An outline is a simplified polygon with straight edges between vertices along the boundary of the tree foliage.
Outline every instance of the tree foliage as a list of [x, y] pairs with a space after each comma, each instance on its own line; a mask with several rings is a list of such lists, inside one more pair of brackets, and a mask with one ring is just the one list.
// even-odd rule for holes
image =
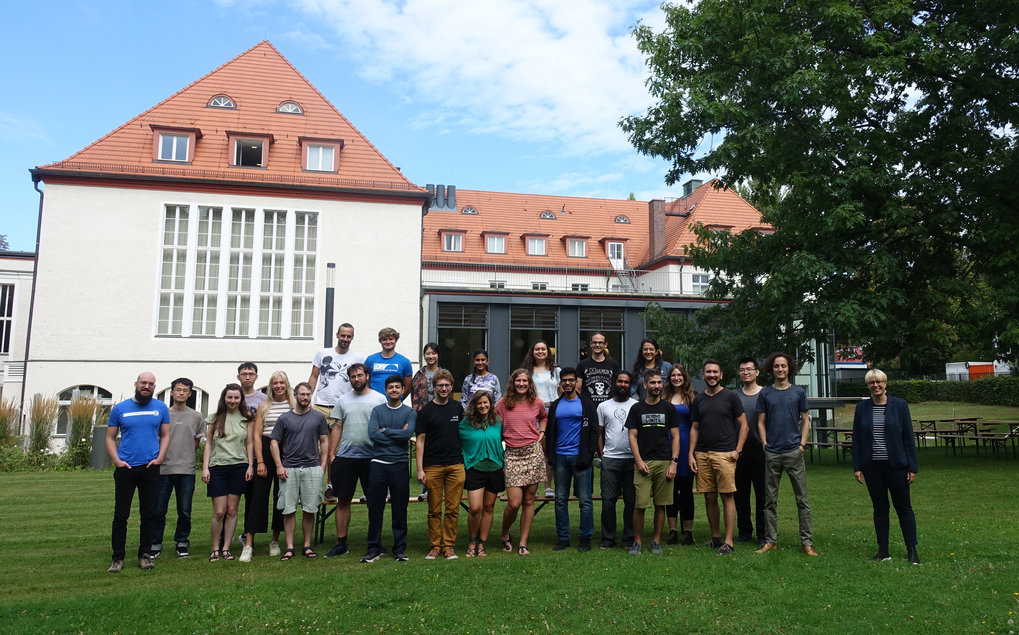
[[666, 25], [661, 33], [641, 24], [634, 32], [650, 70], [648, 87], [656, 102], [645, 114], [621, 122], [638, 151], [670, 160], [669, 184], [687, 173], [719, 173], [727, 183], [751, 183], [755, 192], [772, 197], [760, 210], [775, 232], [718, 233], [701, 228], [690, 252], [695, 264], [716, 273], [711, 293], [733, 301], [700, 314], [695, 324], [672, 324], [683, 341], [706, 340], [724, 348], [762, 351], [782, 345], [806, 354], [806, 341], [833, 333], [839, 342], [860, 344], [871, 361], [901, 360], [903, 367], [922, 371], [940, 365], [953, 349], [977, 340], [997, 343], [997, 356], [1014, 360], [1019, 352], [1019, 212], [1016, 126], [1019, 89], [1019, 5], [1009, 0], [970, 2], [923, 0], [702, 0], [694, 6], [665, 5]]

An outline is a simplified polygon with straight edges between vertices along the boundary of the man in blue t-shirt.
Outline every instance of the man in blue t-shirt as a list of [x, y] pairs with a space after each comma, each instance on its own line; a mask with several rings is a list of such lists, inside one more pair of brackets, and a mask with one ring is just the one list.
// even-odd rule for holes
[[412, 368], [410, 360], [404, 356], [395, 352], [395, 347], [400, 335], [395, 329], [387, 327], [379, 331], [379, 340], [382, 350], [367, 357], [364, 363], [368, 370], [370, 381], [370, 388], [385, 396], [386, 379], [390, 376], [396, 375], [402, 378], [403, 388], [402, 395], [404, 399], [409, 395], [411, 386]]
[[[170, 430], [169, 409], [165, 403], [153, 398], [155, 379], [153, 373], [143, 372], [136, 378], [134, 397], [116, 404], [110, 411], [105, 442], [107, 451], [115, 468], [115, 506], [111, 537], [112, 559], [108, 572], [119, 573], [124, 565], [127, 524], [136, 488], [138, 493], [141, 520], [138, 553], [138, 564], [141, 569], [148, 570], [154, 567], [151, 554], [156, 517], [160, 466], [167, 452]], [[118, 432], [120, 436], [119, 446], [117, 442]]]
[[560, 370], [560, 386], [563, 393], [549, 408], [545, 440], [545, 452], [548, 463], [555, 471], [555, 518], [557, 541], [553, 549], [559, 551], [570, 546], [569, 514], [569, 501], [571, 485], [575, 487], [580, 506], [579, 551], [589, 552], [594, 525], [593, 514], [593, 458], [597, 450], [599, 433], [596, 405], [580, 393], [577, 384], [577, 370], [569, 367]]
[[810, 429], [807, 398], [804, 389], [790, 383], [798, 370], [795, 360], [786, 353], [773, 353], [764, 363], [764, 370], [773, 376], [774, 384], [762, 389], [758, 398], [757, 411], [759, 412], [757, 425], [761, 441], [764, 446], [766, 470], [765, 525], [765, 544], [755, 552], [760, 554], [777, 549], [777, 499], [781, 476], [784, 470], [789, 476], [799, 512], [799, 531], [802, 551], [809, 556], [818, 556], [812, 544], [812, 531], [811, 512], [808, 500], [805, 466], [803, 455]]

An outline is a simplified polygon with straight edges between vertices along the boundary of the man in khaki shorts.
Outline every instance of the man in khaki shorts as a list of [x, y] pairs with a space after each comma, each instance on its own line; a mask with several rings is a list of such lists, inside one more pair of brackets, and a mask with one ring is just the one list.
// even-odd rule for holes
[[678, 430], [680, 418], [674, 407], [667, 401], [662, 399], [663, 381], [660, 369], [653, 369], [645, 372], [644, 383], [646, 399], [631, 405], [626, 421], [630, 448], [634, 458], [635, 505], [633, 519], [634, 541], [629, 555], [639, 555], [642, 550], [642, 531], [644, 523], [645, 509], [654, 501], [654, 522], [653, 536], [650, 550], [653, 555], [662, 555], [660, 541], [666, 515], [666, 506], [672, 504], [674, 492], [673, 484], [679, 459], [680, 441]]
[[[707, 546], [718, 549], [718, 555], [727, 555], [733, 551], [733, 538], [736, 521], [736, 510], [734, 497], [736, 464], [748, 436], [748, 426], [741, 401], [736, 393], [721, 386], [722, 372], [720, 364], [714, 360], [708, 360], [703, 365], [702, 376], [707, 388], [695, 397], [691, 409], [691, 425], [688, 462], [691, 470], [697, 474], [697, 490], [705, 495], [705, 506], [712, 537]], [[726, 535], [723, 542], [720, 531], [718, 499], [719, 494], [723, 502]]]

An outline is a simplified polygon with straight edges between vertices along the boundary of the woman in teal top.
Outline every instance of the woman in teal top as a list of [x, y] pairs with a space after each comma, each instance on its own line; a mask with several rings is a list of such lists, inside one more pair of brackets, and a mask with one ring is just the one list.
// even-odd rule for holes
[[469, 538], [466, 557], [486, 557], [485, 545], [493, 522], [494, 505], [498, 494], [506, 489], [503, 468], [502, 425], [495, 411], [492, 395], [486, 390], [480, 390], [471, 396], [465, 411], [465, 416], [459, 425], [459, 433], [466, 472], [465, 487], [468, 491], [469, 508], [468, 521], [468, 534]]
[[246, 490], [246, 482], [251, 480], [254, 474], [253, 420], [245, 404], [241, 385], [232, 382], [224, 388], [221, 394], [216, 413], [209, 417], [202, 471], [202, 479], [207, 485], [207, 495], [213, 501], [213, 512], [210, 528], [212, 543], [210, 562], [221, 559], [233, 560], [234, 556], [229, 552], [229, 545], [236, 528], [238, 504], [241, 496]]

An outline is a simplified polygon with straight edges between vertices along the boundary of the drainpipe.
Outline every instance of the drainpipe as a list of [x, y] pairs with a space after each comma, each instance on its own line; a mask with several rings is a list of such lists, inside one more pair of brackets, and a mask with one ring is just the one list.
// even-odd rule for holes
[[23, 365], [23, 372], [19, 411], [19, 432], [24, 432], [24, 422], [25, 402], [28, 374], [28, 366], [37, 286], [40, 248], [41, 227], [44, 199], [44, 191], [38, 187], [42, 177], [33, 174], [32, 177], [34, 189], [39, 193], [39, 201], [37, 217], [37, 229], [35, 249], [35, 255], [32, 276], [32, 287], [27, 327]]

